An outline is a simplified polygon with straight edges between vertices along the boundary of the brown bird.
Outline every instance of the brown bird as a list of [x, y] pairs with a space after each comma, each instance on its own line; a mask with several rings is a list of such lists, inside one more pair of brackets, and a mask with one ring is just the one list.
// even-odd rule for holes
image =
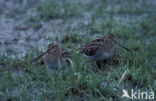
[[43, 53], [39, 56], [36, 58], [30, 61], [33, 62], [34, 62], [43, 56], [44, 56], [44, 61], [47, 66], [52, 69], [58, 69], [60, 66], [61, 68], [65, 67], [66, 63], [66, 61], [69, 57], [68, 51], [67, 53], [64, 49], [62, 49], [58, 44], [52, 43], [54, 44], [50, 44], [48, 47], [48, 50], [47, 51]]
[[112, 54], [113, 55], [115, 47], [115, 43], [116, 44], [120, 46], [130, 52], [133, 52], [127, 48], [120, 43], [115, 40], [113, 35], [111, 34], [107, 34], [109, 35], [106, 35], [103, 37], [95, 39], [91, 41], [80, 50], [80, 54], [81, 53], [90, 58], [93, 60], [97, 61], [106, 60], [110, 58], [111, 58]]

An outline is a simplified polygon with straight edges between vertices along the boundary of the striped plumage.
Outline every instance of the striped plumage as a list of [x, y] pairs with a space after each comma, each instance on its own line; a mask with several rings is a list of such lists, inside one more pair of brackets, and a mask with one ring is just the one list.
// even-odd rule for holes
[[55, 69], [57, 69], [59, 66], [63, 68], [65, 67], [66, 63], [65, 59], [68, 58], [68, 53], [57, 44], [50, 44], [48, 47], [49, 50], [50, 48], [49, 53], [48, 51], [46, 55], [45, 53], [44, 60], [45, 64], [50, 68]]
[[106, 35], [103, 37], [95, 39], [91, 41], [80, 50], [81, 53], [90, 58], [93, 60], [97, 61], [104, 60], [108, 59], [113, 55], [115, 47], [115, 43], [119, 45], [129, 51], [130, 51], [130, 50], [123, 46], [115, 40], [113, 35], [109, 34], [107, 35]]
[[39, 56], [31, 61], [32, 62], [36, 61], [37, 60], [43, 56], [44, 58], [44, 62], [49, 68], [54, 69], [58, 69], [59, 67], [64, 68], [66, 64], [66, 59], [70, 57], [69, 56], [68, 52], [67, 52], [63, 49], [57, 44], [53, 43], [54, 44], [50, 44], [48, 47], [48, 50], [47, 51], [43, 53]]

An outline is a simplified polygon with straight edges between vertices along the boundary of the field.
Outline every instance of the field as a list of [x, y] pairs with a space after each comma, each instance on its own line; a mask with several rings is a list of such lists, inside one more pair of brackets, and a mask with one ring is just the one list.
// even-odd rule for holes
[[[156, 95], [156, 0], [6, 0], [2, 0], [0, 3], [0, 58], [0, 101], [51, 101], [63, 101], [61, 100], [71, 101], [132, 101], [128, 98], [122, 98], [123, 90], [124, 89], [131, 93], [131, 88], [137, 92], [147, 92], [148, 94], [153, 91]], [[118, 46], [117, 45], [113, 56], [106, 65], [103, 70], [97, 68], [93, 61], [85, 57], [78, 52], [76, 52], [76, 49], [82, 47], [91, 40], [105, 35], [110, 33], [113, 34], [123, 45], [131, 49], [133, 53], [128, 52]], [[32, 59], [44, 52], [49, 44], [54, 42], [58, 43], [70, 53], [70, 65], [65, 68], [67, 69], [55, 71], [48, 68], [42, 63], [42, 58], [36, 63], [28, 62]], [[146, 99], [142, 99], [139, 101], [143, 101]]]

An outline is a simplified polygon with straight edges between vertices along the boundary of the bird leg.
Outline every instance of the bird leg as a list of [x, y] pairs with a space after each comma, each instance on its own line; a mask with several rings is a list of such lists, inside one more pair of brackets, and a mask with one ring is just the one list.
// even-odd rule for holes
[[106, 65], [108, 61], [109, 60], [98, 60], [100, 61], [96, 61], [96, 66], [97, 64], [98, 68], [102, 70], [105, 69]]

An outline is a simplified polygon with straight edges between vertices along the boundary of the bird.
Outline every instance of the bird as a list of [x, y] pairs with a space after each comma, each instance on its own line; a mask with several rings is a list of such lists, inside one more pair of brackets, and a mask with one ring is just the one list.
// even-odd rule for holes
[[59, 67], [64, 68], [66, 65], [66, 63], [69, 57], [69, 53], [64, 49], [59, 46], [58, 44], [54, 43], [53, 43], [48, 46], [48, 50], [46, 51], [36, 58], [30, 61], [33, 62], [34, 62], [43, 56], [43, 60], [47, 67], [51, 68], [52, 69], [58, 69]]
[[80, 53], [90, 58], [95, 61], [107, 60], [111, 58], [114, 52], [115, 48], [115, 44], [116, 44], [128, 51], [132, 53], [132, 51], [124, 46], [120, 43], [116, 41], [113, 34], [108, 34], [102, 37], [98, 38], [97, 38], [93, 40], [92, 40], [87, 44], [80, 49]]

